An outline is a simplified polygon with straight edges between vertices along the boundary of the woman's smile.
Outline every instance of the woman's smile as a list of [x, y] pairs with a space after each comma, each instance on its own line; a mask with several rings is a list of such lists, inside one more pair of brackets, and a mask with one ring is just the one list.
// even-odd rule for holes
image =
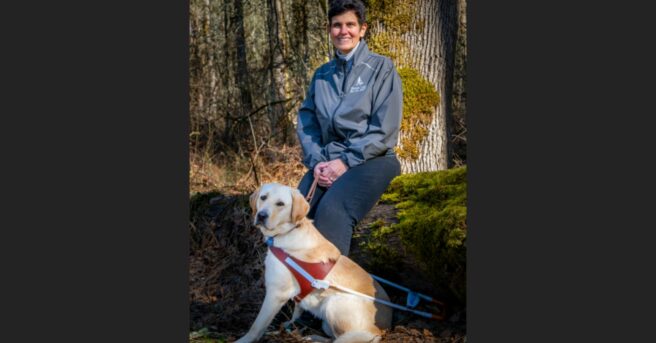
[[367, 26], [366, 22], [360, 25], [358, 21], [358, 18], [353, 11], [348, 11], [332, 17], [329, 30], [333, 44], [341, 53], [347, 54], [357, 45], [366, 32]]

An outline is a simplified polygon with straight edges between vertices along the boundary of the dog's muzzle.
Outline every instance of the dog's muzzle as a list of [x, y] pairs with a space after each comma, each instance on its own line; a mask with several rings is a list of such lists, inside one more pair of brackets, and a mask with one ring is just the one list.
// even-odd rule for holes
[[266, 227], [266, 221], [268, 217], [268, 214], [265, 212], [258, 212], [256, 216], [255, 226], [256, 225], [261, 225]]

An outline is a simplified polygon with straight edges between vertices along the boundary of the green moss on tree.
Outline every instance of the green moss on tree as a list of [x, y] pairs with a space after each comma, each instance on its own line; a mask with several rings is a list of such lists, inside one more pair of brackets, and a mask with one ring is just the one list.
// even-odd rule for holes
[[[403, 105], [403, 118], [401, 126], [402, 137], [400, 146], [395, 149], [397, 153], [402, 159], [416, 160], [420, 153], [420, 143], [426, 138], [434, 109], [440, 102], [439, 94], [431, 83], [421, 76], [416, 69], [401, 66], [398, 70], [402, 83], [404, 100]], [[413, 19], [417, 16], [415, 0], [374, 0], [368, 2], [368, 17], [372, 27], [379, 27], [383, 29], [377, 32], [371, 31], [367, 41], [371, 50], [382, 55], [390, 57], [396, 65], [408, 66], [410, 61], [402, 60], [408, 57], [401, 51], [407, 51], [406, 43], [401, 37], [405, 32], [420, 32], [424, 22]]]
[[379, 23], [385, 26], [386, 30], [391, 30], [400, 34], [407, 32], [413, 29], [413, 19], [416, 14], [415, 0], [367, 0], [368, 18], [369, 23]]
[[466, 215], [466, 166], [442, 171], [402, 175], [394, 179], [386, 193], [382, 197], [383, 201], [397, 203], [399, 223], [391, 225], [387, 230], [395, 231], [399, 234], [406, 249], [414, 253], [439, 290], [447, 291], [456, 299], [464, 304], [466, 300], [465, 278], [466, 264], [466, 238], [467, 234]]
[[378, 54], [386, 56], [392, 59], [396, 63], [400, 57], [398, 53], [398, 49], [393, 48], [393, 44], [398, 43], [393, 40], [389, 34], [383, 33], [377, 33], [379, 34], [372, 35], [367, 39], [367, 43], [370, 49], [374, 52]]
[[431, 83], [422, 77], [415, 69], [407, 68], [399, 68], [398, 71], [402, 82], [403, 92], [403, 117], [401, 125], [401, 132], [403, 132], [400, 146], [395, 149], [400, 158], [414, 160], [419, 157], [419, 151], [420, 144], [425, 138], [428, 133], [428, 128], [431, 122], [433, 110], [439, 103], [440, 99], [439, 95]]
[[414, 6], [415, 0], [375, 0], [368, 2], [368, 20], [371, 27], [381, 27], [383, 31], [375, 32], [370, 29], [367, 41], [370, 49], [377, 53], [391, 58], [397, 64], [408, 61], [399, 61], [403, 58], [399, 53], [407, 48], [404, 40], [400, 39], [401, 35], [414, 29], [413, 24], [413, 19], [416, 15]]

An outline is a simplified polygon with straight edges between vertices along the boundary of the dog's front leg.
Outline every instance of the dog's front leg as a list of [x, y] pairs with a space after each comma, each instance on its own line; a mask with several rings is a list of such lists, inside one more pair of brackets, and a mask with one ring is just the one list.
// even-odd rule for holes
[[255, 321], [246, 335], [239, 339], [234, 343], [240, 343], [255, 342], [260, 338], [275, 316], [289, 299], [289, 298], [273, 292], [267, 292], [264, 301]]

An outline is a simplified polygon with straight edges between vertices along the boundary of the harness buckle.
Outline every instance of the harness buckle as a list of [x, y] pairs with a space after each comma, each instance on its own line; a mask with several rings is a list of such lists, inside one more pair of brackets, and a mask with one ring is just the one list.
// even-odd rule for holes
[[316, 280], [316, 279], [312, 282], [312, 286], [313, 288], [322, 289], [326, 289], [330, 287], [330, 283], [328, 281], [322, 280]]

